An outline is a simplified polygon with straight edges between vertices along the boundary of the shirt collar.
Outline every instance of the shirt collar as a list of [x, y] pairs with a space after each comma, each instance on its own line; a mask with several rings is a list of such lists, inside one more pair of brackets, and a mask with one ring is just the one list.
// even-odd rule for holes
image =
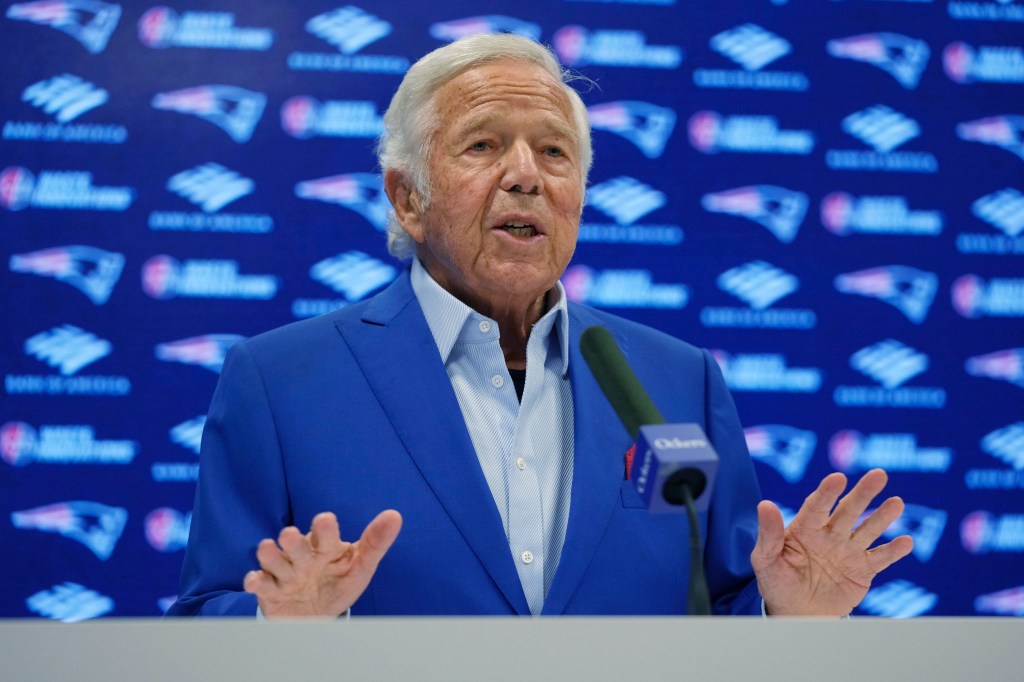
[[[438, 284], [414, 256], [410, 277], [412, 289], [421, 307], [442, 360], [445, 365], [466, 324], [486, 321], [496, 324], [493, 320], [472, 309]], [[547, 348], [557, 347], [561, 355], [561, 372], [563, 376], [568, 373], [569, 350], [569, 339], [567, 297], [561, 282], [557, 280], [554, 290], [557, 300], [535, 324], [534, 329], [548, 340]]]

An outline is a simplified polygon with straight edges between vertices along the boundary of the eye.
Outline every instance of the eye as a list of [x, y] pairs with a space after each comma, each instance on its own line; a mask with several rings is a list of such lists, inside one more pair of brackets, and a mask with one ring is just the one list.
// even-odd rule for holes
[[548, 156], [555, 157], [562, 157], [565, 155], [563, 150], [561, 148], [553, 146], [549, 146], [544, 149], [544, 153]]
[[479, 152], [486, 151], [492, 147], [488, 141], [480, 140], [472, 143], [469, 148], [471, 151], [475, 151]]

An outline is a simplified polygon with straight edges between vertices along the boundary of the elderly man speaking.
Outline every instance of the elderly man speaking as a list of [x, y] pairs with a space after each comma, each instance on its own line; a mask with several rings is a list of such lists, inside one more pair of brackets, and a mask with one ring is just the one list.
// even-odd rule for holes
[[649, 328], [568, 301], [559, 280], [574, 251], [592, 153], [586, 109], [552, 54], [538, 43], [508, 34], [468, 37], [427, 54], [409, 70], [387, 110], [378, 156], [393, 209], [388, 249], [412, 264], [390, 287], [367, 301], [251, 338], [231, 348], [210, 409], [202, 446], [200, 477], [179, 599], [170, 613], [275, 617], [403, 614], [683, 614], [687, 600], [687, 517], [649, 514], [625, 474], [624, 457], [632, 444], [580, 355], [578, 337], [592, 324], [609, 328], [668, 421], [699, 423], [720, 455], [719, 474], [708, 512], [700, 516], [712, 610], [719, 614], [846, 615], [860, 602], [877, 573], [912, 550], [909, 536], [871, 547], [904, 506], [893, 497], [856, 525], [887, 479], [881, 470], [870, 471], [840, 500], [846, 481], [840, 473], [825, 478], [785, 529], [779, 508], [762, 501], [735, 408], [710, 354]]

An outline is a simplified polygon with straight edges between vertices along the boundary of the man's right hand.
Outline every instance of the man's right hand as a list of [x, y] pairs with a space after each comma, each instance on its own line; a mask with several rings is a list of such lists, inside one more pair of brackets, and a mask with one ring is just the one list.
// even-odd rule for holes
[[259, 543], [256, 555], [262, 569], [248, 572], [244, 580], [245, 591], [256, 595], [260, 609], [265, 617], [336, 617], [346, 612], [366, 589], [380, 561], [395, 540], [402, 525], [401, 515], [396, 510], [386, 510], [371, 521], [357, 542], [351, 543], [342, 541], [336, 516], [330, 512], [319, 513], [312, 521], [310, 532], [304, 536], [295, 526], [284, 528], [276, 541], [266, 538]]

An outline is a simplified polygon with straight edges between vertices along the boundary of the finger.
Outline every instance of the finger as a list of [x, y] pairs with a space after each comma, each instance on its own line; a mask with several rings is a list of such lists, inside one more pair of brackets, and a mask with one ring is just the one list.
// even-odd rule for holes
[[286, 580], [292, 577], [294, 573], [294, 568], [282, 551], [274, 541], [270, 539], [264, 539], [258, 544], [256, 552], [256, 557], [262, 569], [267, 572], [274, 578], [280, 580]]
[[897, 561], [908, 555], [913, 549], [914, 541], [909, 535], [904, 535], [896, 538], [890, 542], [880, 546], [867, 552], [872, 568], [876, 574], [884, 570]]
[[868, 471], [839, 503], [829, 522], [830, 527], [837, 532], [844, 533], [850, 532], [857, 521], [863, 514], [873, 500], [884, 488], [887, 482], [887, 473], [881, 469], [873, 469]]
[[310, 540], [304, 535], [294, 526], [290, 526], [283, 529], [280, 533], [277, 541], [289, 561], [294, 565], [306, 563], [312, 554], [312, 549], [310, 545]]
[[759, 503], [757, 508], [758, 520], [758, 531], [756, 543], [751, 556], [751, 561], [756, 570], [773, 562], [782, 552], [784, 545], [784, 522], [780, 509], [773, 503], [766, 500]]
[[850, 538], [860, 549], [867, 549], [887, 530], [892, 523], [898, 519], [903, 512], [905, 506], [901, 498], [893, 497], [888, 499], [855, 529]]
[[339, 526], [336, 515], [328, 511], [319, 514], [313, 519], [309, 536], [310, 545], [314, 553], [332, 555], [327, 558], [332, 559], [342, 552]]
[[356, 545], [361, 560], [372, 566], [376, 566], [384, 555], [388, 551], [395, 540], [402, 526], [402, 517], [396, 510], [385, 510], [379, 514], [368, 524]]
[[243, 587], [246, 592], [258, 595], [265, 593], [276, 586], [273, 576], [262, 570], [252, 570], [247, 573], [243, 580]]
[[793, 520], [793, 525], [815, 528], [824, 528], [829, 522], [829, 516], [836, 502], [846, 486], [846, 477], [837, 471], [823, 478], [817, 489], [807, 497]]

